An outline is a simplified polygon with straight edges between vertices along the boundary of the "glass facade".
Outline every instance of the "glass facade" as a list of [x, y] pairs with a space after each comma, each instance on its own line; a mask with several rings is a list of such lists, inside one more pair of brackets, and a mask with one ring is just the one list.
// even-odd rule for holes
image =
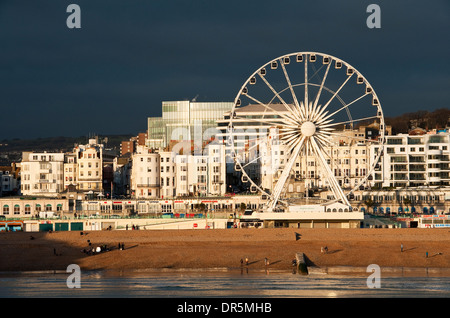
[[165, 127], [164, 122], [162, 117], [149, 117], [148, 120], [148, 137], [146, 141], [147, 148], [148, 147], [153, 148], [157, 148], [164, 147], [165, 143]]
[[232, 108], [233, 102], [202, 102], [180, 101], [162, 101], [162, 117], [152, 117], [148, 118], [148, 138], [147, 145], [154, 148], [165, 147], [173, 140], [197, 140], [203, 141], [213, 134], [217, 126], [217, 120], [223, 119], [224, 113], [229, 112]]

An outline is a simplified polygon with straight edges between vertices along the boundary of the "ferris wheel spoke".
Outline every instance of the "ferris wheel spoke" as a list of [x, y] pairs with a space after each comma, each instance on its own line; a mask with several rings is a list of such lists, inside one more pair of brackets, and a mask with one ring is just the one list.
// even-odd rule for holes
[[[308, 60], [307, 56], [305, 56], [304, 69], [304, 79], [305, 83], [304, 88], [304, 105], [306, 106], [306, 110], [307, 110], [308, 104]], [[308, 118], [309, 114], [307, 111], [306, 117]]]
[[259, 73], [260, 78], [261, 78], [268, 87], [281, 102], [288, 111], [298, 120], [299, 118], [297, 114], [293, 110], [284, 100], [279, 94], [272, 86], [265, 77]]
[[320, 125], [320, 128], [324, 128], [341, 125], [351, 123], [359, 122], [371, 119], [378, 118], [380, 117], [377, 115], [373, 116], [371, 116], [362, 118], [354, 119], [346, 121], [333, 123], [322, 125]]
[[294, 150], [291, 155], [288, 162], [285, 166], [283, 171], [276, 184], [274, 189], [273, 200], [271, 203], [271, 208], [273, 209], [276, 205], [282, 191], [286, 183], [286, 182], [296, 158], [297, 158], [302, 148], [303, 143], [305, 139], [304, 135], [301, 139], [299, 139], [296, 145]]
[[[348, 107], [354, 103], [360, 100], [366, 96], [370, 94], [371, 93], [365, 93], [351, 102], [346, 104], [342, 107], [334, 112], [328, 115], [321, 119], [323, 121], [335, 115], [341, 111], [345, 109], [348, 110]], [[317, 123], [320, 124], [320, 121]]]
[[329, 107], [328, 106], [331, 102], [341, 90], [347, 83], [353, 75], [355, 73], [351, 73], [353, 74], [348, 75], [347, 79], [345, 80], [339, 88], [328, 101], [323, 107], [325, 108]]
[[331, 143], [330, 138], [322, 134], [318, 135], [317, 134], [316, 139], [323, 145], [329, 145]]
[[331, 132], [325, 132], [325, 134], [326, 134], [339, 137], [352, 139], [352, 140], [368, 142], [376, 142], [376, 140], [360, 137], [350, 136], [339, 133]]
[[312, 147], [317, 156], [319, 160], [319, 161], [324, 169], [330, 183], [330, 185], [335, 195], [336, 199], [340, 200], [345, 204], [349, 206], [351, 206], [350, 205], [342, 189], [339, 185], [324, 157], [323, 152], [316, 142], [314, 138], [310, 138]]
[[321, 70], [324, 66], [325, 65], [323, 65], [316, 70], [314, 66], [314, 64], [311, 64], [312, 67], [314, 71], [315, 71], [313, 75], [309, 77], [309, 83], [312, 84], [311, 81], [316, 75], [319, 79], [320, 81], [320, 76], [318, 75]]
[[282, 121], [278, 122], [266, 120], [270, 118], [262, 118], [258, 119], [241, 117], [239, 116], [235, 116], [233, 119], [241, 120], [245, 122], [246, 121], [258, 123], [260, 123], [262, 127], [263, 126], [267, 127], [274, 126], [279, 126], [294, 127], [298, 127], [293, 125], [288, 125]]
[[[314, 108], [316, 108], [318, 104], [319, 99], [327, 77], [331, 64], [332, 63], [329, 63], [326, 70], [323, 78], [318, 92], [315, 99], [314, 104]], [[325, 109], [324, 107], [323, 110]]]
[[242, 167], [242, 169], [243, 169], [247, 167], [249, 165], [253, 163], [259, 159], [265, 157], [262, 155], [257, 157], [256, 158], [251, 160], [244, 165], [240, 167]]
[[294, 107], [296, 107], [297, 108], [299, 112], [298, 114], [300, 117], [300, 119], [304, 120], [304, 114], [302, 113], [302, 109], [301, 109], [292, 85], [288, 74], [284, 65], [283, 61], [280, 58], [280, 65], [282, 66], [283, 72], [292, 95], [294, 102]]
[[298, 135], [294, 135], [290, 137], [285, 141], [285, 144], [289, 146], [290, 147], [288, 151], [289, 152], [290, 152], [296, 143], [296, 140], [300, 139]]
[[[252, 96], [248, 94], [246, 94], [247, 97], [260, 105], [273, 112], [290, 122], [291, 124], [295, 124], [295, 121], [284, 114], [276, 111], [272, 108], [266, 104], [265, 104]], [[293, 110], [288, 109], [291, 111]]]

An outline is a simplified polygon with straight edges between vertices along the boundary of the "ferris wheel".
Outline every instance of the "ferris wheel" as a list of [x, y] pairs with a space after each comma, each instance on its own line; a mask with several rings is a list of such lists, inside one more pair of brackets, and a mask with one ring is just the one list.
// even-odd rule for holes
[[[253, 192], [259, 192], [267, 197], [268, 208], [272, 210], [280, 204], [286, 204], [285, 198], [286, 188], [290, 183], [303, 182], [309, 186], [314, 183], [324, 185], [333, 193], [331, 201], [349, 205], [348, 196], [364, 184], [371, 175], [382, 153], [381, 148], [385, 141], [385, 126], [383, 113], [380, 102], [372, 86], [358, 70], [346, 62], [331, 55], [315, 52], [299, 52], [281, 56], [270, 61], [259, 68], [244, 82], [235, 99], [229, 118], [226, 137], [235, 169], [241, 173], [241, 180]], [[359, 173], [348, 165], [349, 169], [341, 169], [345, 155], [338, 152], [344, 149], [343, 145], [358, 145], [367, 148], [365, 164], [368, 168]], [[370, 158], [369, 145], [378, 145], [378, 151]], [[345, 181], [352, 177], [356, 180], [353, 185], [348, 186]], [[372, 130], [363, 129], [371, 126]], [[359, 178], [354, 178], [356, 172]]]

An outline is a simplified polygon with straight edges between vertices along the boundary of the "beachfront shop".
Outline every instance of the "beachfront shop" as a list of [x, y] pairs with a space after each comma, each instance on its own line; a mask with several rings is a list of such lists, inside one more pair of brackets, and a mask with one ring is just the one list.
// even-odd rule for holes
[[100, 220], [73, 220], [23, 220], [23, 230], [27, 232], [40, 232], [63, 231], [72, 231], [95, 230], [101, 230], [103, 225], [102, 223], [107, 223]]
[[0, 223], [0, 232], [14, 232], [23, 231], [24, 229], [23, 221], [21, 220], [1, 220]]
[[449, 228], [450, 226], [450, 215], [422, 215], [421, 217], [417, 218], [417, 226], [420, 228]]

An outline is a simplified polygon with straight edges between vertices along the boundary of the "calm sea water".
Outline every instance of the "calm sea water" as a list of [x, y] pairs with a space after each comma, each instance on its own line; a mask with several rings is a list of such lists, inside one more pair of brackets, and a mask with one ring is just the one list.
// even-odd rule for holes
[[184, 298], [197, 297], [206, 298], [219, 297], [242, 298], [270, 298], [317, 297], [324, 298], [334, 297], [338, 298], [357, 297], [450, 297], [450, 277], [381, 277], [380, 288], [373, 289], [367, 287], [367, 277], [346, 275], [342, 276], [325, 274], [309, 275], [301, 275], [296, 273], [280, 272], [243, 272], [239, 270], [233, 271], [179, 271], [173, 270], [136, 273], [116, 273], [97, 271], [81, 273], [80, 288], [67, 288], [66, 280], [70, 274], [62, 273], [54, 273], [0, 274], [0, 298], [35, 297], [43, 297], [48, 298], [57, 297], [122, 298], [157, 297]]

